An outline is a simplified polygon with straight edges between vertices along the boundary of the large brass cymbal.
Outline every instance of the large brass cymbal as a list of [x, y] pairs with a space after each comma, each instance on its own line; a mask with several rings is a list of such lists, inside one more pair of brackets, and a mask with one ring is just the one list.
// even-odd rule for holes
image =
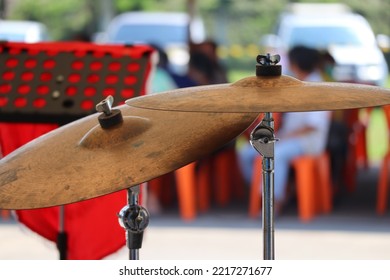
[[7, 156], [0, 161], [0, 209], [26, 209], [47, 207], [76, 202], [118, 191], [152, 179], [181, 167], [210, 153], [233, 139], [248, 127], [257, 117], [257, 113], [230, 114], [218, 113], [170, 112], [134, 108], [123, 105], [119, 107], [125, 119], [122, 124], [104, 131], [98, 123], [97, 113], [57, 129], [30, 142]]
[[304, 82], [288, 76], [279, 76], [275, 77], [251, 77], [240, 80], [232, 84], [215, 85], [192, 88], [186, 88], [169, 92], [163, 94], [146, 96], [127, 100], [127, 104], [134, 107], [161, 110], [196, 112], [233, 112], [237, 113], [250, 112], [280, 112], [333, 110], [369, 107], [385, 105], [390, 103], [390, 90], [374, 86], [346, 83]]

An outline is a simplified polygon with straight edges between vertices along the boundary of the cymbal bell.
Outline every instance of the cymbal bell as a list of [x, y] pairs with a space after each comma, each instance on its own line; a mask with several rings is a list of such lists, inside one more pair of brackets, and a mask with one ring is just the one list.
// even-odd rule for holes
[[122, 112], [123, 123], [109, 129], [102, 129], [98, 123], [98, 114], [91, 115], [50, 132], [32, 141], [0, 160], [0, 209], [28, 209], [55, 206], [89, 199], [124, 189], [152, 179], [179, 168], [208, 154], [232, 140], [248, 127], [256, 118], [258, 114], [254, 113], [232, 114], [212, 113], [174, 112], [133, 108], [126, 105], [118, 107]]
[[151, 95], [130, 99], [126, 102], [129, 106], [148, 109], [171, 111], [194, 112], [241, 113], [278, 112], [288, 112], [334, 110], [360, 108], [385, 105], [390, 103], [390, 90], [374, 86], [348, 83], [312, 82], [304, 82], [291, 77], [282, 75], [269, 77], [258, 76], [245, 78], [234, 83], [217, 85], [203, 86], [192, 88], [185, 88], [156, 95]]

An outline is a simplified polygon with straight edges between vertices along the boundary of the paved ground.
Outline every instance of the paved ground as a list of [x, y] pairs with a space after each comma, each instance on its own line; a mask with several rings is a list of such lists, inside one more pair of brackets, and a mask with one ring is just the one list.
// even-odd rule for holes
[[[380, 217], [376, 215], [375, 210], [377, 169], [373, 168], [367, 172], [361, 172], [358, 179], [359, 185], [355, 193], [339, 196], [335, 202], [334, 210], [330, 215], [320, 216], [308, 224], [303, 224], [297, 219], [296, 206], [293, 202], [284, 214], [276, 220], [276, 259], [390, 259], [390, 208], [386, 215]], [[262, 235], [260, 219], [252, 220], [247, 217], [245, 205], [237, 205], [224, 209], [214, 209], [208, 213], [199, 217], [193, 223], [185, 223], [180, 220], [176, 212], [167, 213], [153, 219], [146, 233], [142, 249], [140, 255], [141, 259], [262, 259]], [[0, 226], [0, 259], [58, 259], [58, 254], [53, 243], [44, 240], [12, 221], [1, 221]], [[128, 252], [125, 248], [107, 258], [111, 259], [127, 259]]]

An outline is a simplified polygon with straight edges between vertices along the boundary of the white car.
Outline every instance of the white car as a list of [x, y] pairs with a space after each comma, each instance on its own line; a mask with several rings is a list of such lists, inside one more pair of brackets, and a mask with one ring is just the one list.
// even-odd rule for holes
[[[129, 12], [118, 15], [110, 22], [105, 33], [99, 35], [97, 42], [108, 43], [143, 44], [151, 44], [156, 45], [163, 49], [167, 54], [170, 61], [177, 72], [181, 72], [189, 60], [188, 47], [188, 34], [190, 19], [186, 13], [174, 12]], [[203, 22], [200, 18], [195, 18], [191, 23], [190, 27], [191, 41], [197, 43], [204, 41], [206, 36], [205, 28]]]
[[375, 36], [367, 20], [360, 15], [353, 13], [346, 7], [341, 5], [323, 4], [299, 4], [297, 5], [292, 5], [289, 10], [282, 14], [279, 21], [275, 35], [263, 37], [263, 43], [269, 47], [272, 45], [273, 49], [284, 54], [293, 46], [302, 45], [328, 51], [334, 59], [336, 64], [333, 73], [333, 78], [337, 81], [341, 81], [361, 83], [383, 86], [388, 76], [388, 67], [386, 61], [382, 52], [378, 46]]
[[4, 41], [19, 42], [34, 43], [42, 41], [45, 41], [49, 40], [49, 37], [47, 29], [45, 25], [41, 23], [33, 21], [27, 21], [5, 20], [0, 20], [0, 40]]

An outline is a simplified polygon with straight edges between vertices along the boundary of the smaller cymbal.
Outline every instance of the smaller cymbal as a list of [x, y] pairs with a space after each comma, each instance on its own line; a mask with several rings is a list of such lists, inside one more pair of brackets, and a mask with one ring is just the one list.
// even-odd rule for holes
[[104, 130], [98, 123], [98, 113], [81, 119], [52, 131], [32, 141], [0, 160], [0, 209], [29, 209], [55, 206], [85, 200], [118, 191], [147, 181], [172, 171], [209, 154], [233, 139], [246, 129], [258, 117], [255, 113], [238, 114], [175, 112], [140, 109], [123, 105], [119, 107], [123, 115], [123, 123]]
[[170, 111], [192, 112], [237, 113], [284, 112], [315, 111], [348, 109], [380, 106], [390, 104], [390, 90], [374, 86], [348, 83], [322, 82], [304, 82], [288, 76], [279, 76], [275, 77], [251, 77], [240, 80], [232, 84], [213, 85], [179, 89], [159, 94], [140, 97], [131, 99], [125, 102], [130, 106], [147, 109]]

